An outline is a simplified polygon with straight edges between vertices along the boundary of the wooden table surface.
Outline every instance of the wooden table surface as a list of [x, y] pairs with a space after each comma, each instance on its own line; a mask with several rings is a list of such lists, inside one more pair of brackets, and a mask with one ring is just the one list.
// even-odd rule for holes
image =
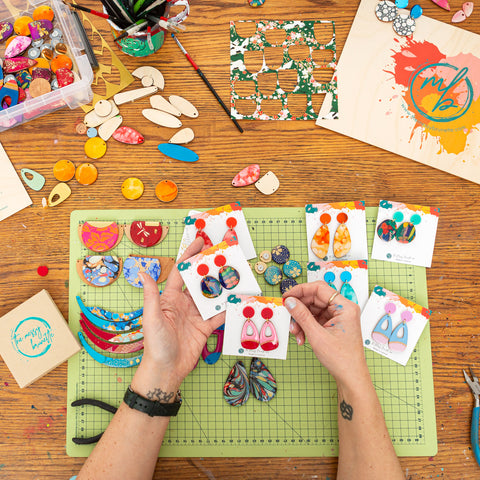
[[[400, 459], [407, 478], [480, 479], [480, 469], [472, 456], [469, 435], [473, 400], [462, 374], [462, 368], [475, 365], [480, 372], [478, 328], [479, 240], [480, 219], [479, 186], [407, 159], [315, 126], [313, 121], [274, 122], [242, 121], [245, 132], [240, 135], [170, 37], [158, 53], [142, 61], [117, 52], [130, 71], [141, 65], [151, 65], [163, 71], [166, 84], [164, 94], [179, 94], [191, 100], [201, 112], [199, 118], [184, 123], [194, 129], [196, 137], [191, 146], [201, 157], [195, 165], [168, 160], [156, 150], [157, 144], [167, 140], [173, 132], [149, 123], [139, 112], [148, 105], [148, 98], [121, 107], [124, 122], [145, 134], [144, 146], [128, 146], [109, 140], [107, 155], [95, 162], [100, 176], [92, 187], [71, 182], [72, 196], [56, 208], [42, 209], [41, 200], [55, 184], [52, 168], [57, 159], [70, 159], [76, 164], [87, 161], [83, 146], [86, 138], [75, 133], [74, 124], [84, 117], [82, 110], [66, 108], [0, 134], [0, 139], [18, 172], [26, 166], [43, 174], [48, 179], [42, 192], [29, 191], [34, 204], [0, 223], [0, 242], [4, 266], [0, 270], [0, 317], [45, 287], [67, 318], [68, 307], [69, 214], [75, 209], [128, 208], [178, 208], [211, 207], [239, 200], [244, 207], [301, 206], [307, 203], [364, 200], [367, 206], [376, 206], [381, 198], [441, 208], [441, 213], [432, 268], [427, 271], [431, 318], [432, 348], [438, 436], [438, 456]], [[22, 480], [38, 479], [65, 480], [77, 473], [84, 459], [67, 457], [65, 450], [67, 367], [65, 363], [26, 389], [20, 390], [4, 363], [0, 361], [0, 478]], [[259, 9], [250, 8], [245, 0], [194, 2], [182, 42], [227, 103], [229, 99], [229, 21], [240, 19], [324, 19], [336, 21], [338, 53], [344, 45], [358, 2], [298, 0], [294, 2], [269, 0]], [[216, 458], [160, 459], [154, 478], [182, 479], [335, 478], [336, 458], [228, 459]], [[253, 161], [259, 163], [263, 173], [272, 169], [280, 179], [281, 187], [273, 196], [264, 196], [253, 187], [234, 190], [230, 181], [239, 170]], [[162, 179], [173, 179], [179, 186], [179, 196], [172, 204], [161, 204], [154, 195], [154, 186]], [[124, 200], [120, 188], [123, 179], [137, 175], [145, 184], [145, 194], [137, 201]], [[443, 11], [428, 0], [419, 0], [426, 14], [449, 24], [453, 12], [461, 8], [462, 0], [451, 0], [452, 12]], [[478, 10], [461, 27], [480, 34], [480, 14]], [[115, 48], [103, 19], [92, 19], [112, 47]], [[37, 276], [38, 265], [47, 265], [50, 271], [47, 277]], [[83, 0], [84, 5], [99, 9], [99, 2]], [[372, 29], [377, 26], [372, 1]]]

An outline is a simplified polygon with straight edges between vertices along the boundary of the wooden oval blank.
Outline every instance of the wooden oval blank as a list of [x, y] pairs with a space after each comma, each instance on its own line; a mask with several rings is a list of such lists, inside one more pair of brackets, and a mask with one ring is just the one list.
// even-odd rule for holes
[[143, 109], [142, 112], [143, 116], [152, 122], [158, 125], [170, 128], [178, 128], [182, 126], [182, 122], [179, 119], [172, 115], [162, 111], [154, 109]]
[[169, 98], [170, 103], [180, 111], [184, 115], [191, 118], [195, 118], [199, 116], [199, 113], [195, 106], [187, 100], [182, 97], [175, 95], [171, 95]]

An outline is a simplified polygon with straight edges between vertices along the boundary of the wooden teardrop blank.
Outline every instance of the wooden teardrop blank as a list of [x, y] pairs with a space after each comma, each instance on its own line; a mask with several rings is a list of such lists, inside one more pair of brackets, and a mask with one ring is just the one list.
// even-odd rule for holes
[[142, 112], [143, 116], [152, 122], [158, 125], [170, 128], [178, 128], [182, 126], [182, 122], [176, 117], [172, 115], [162, 111], [154, 109], [143, 109]]
[[166, 112], [179, 117], [181, 116], [181, 112], [162, 96], [160, 95], [155, 95], [150, 98], [150, 103], [152, 108]]
[[120, 126], [124, 118], [120, 115], [117, 115], [101, 125], [98, 130], [98, 135], [106, 142]]
[[140, 99], [153, 94], [158, 91], [158, 87], [154, 86], [149, 86], [151, 87], [146, 87], [116, 94], [113, 98], [116, 105], [120, 105]]
[[71, 190], [69, 186], [65, 183], [58, 183], [52, 190], [48, 198], [47, 206], [51, 207], [55, 206], [61, 203], [68, 198], [71, 194]]
[[191, 118], [197, 118], [199, 115], [199, 113], [195, 106], [187, 100], [182, 97], [174, 95], [171, 95], [169, 98], [170, 103], [180, 111], [184, 115]]
[[194, 133], [192, 129], [190, 128], [183, 128], [172, 136], [169, 141], [169, 143], [176, 144], [186, 144], [191, 142], [194, 138]]

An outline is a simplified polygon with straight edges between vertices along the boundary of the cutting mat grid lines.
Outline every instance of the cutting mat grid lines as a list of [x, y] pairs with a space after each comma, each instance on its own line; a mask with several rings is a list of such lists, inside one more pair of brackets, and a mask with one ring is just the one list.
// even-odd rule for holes
[[[223, 399], [223, 384], [235, 361], [242, 358], [224, 356], [214, 365], [206, 365], [202, 360], [182, 385], [183, 404], [179, 415], [170, 422], [161, 452], [161, 456], [338, 456], [337, 397], [335, 382], [317, 360], [310, 346], [298, 347], [294, 338], [290, 338], [287, 361], [269, 359], [266, 363], [278, 382], [278, 393], [270, 403], [262, 403], [252, 397], [240, 408], [230, 407]], [[366, 355], [370, 370], [397, 453], [404, 456], [433, 455], [437, 449], [429, 327], [427, 326], [406, 368], [367, 350]], [[87, 306], [99, 306], [117, 312], [134, 310], [142, 306], [143, 291], [130, 286], [122, 276], [113, 285], [103, 288], [91, 288], [80, 281], [75, 268], [76, 260], [91, 253], [80, 242], [77, 231], [79, 224], [87, 220], [115, 221], [122, 223], [137, 220], [158, 220], [171, 229], [162, 243], [150, 249], [137, 248], [125, 236], [112, 253], [124, 258], [130, 254], [176, 256], [188, 210], [112, 210], [107, 211], [75, 211], [71, 216], [70, 295], [69, 323], [74, 331], [79, 331], [79, 310], [74, 297], [79, 294]], [[306, 282], [306, 267], [308, 260], [304, 208], [280, 208], [266, 209], [252, 208], [244, 210], [257, 254], [278, 244], [287, 244], [293, 258], [305, 268], [298, 282]], [[110, 368], [98, 364], [84, 350], [68, 363], [68, 404], [79, 398], [96, 398], [118, 406], [133, 375], [133, 369]], [[426, 277], [424, 268], [369, 260], [370, 291], [377, 283], [427, 307]], [[92, 436], [104, 430], [111, 419], [110, 414], [90, 406], [73, 408], [68, 405], [67, 422], [67, 453], [72, 456], [87, 456], [93, 447], [73, 445], [70, 438]], [[369, 246], [373, 242], [376, 208], [367, 208], [367, 223]], [[267, 285], [262, 277], [257, 277], [264, 295], [280, 296], [279, 287]], [[243, 361], [248, 371], [251, 359], [244, 357]]]

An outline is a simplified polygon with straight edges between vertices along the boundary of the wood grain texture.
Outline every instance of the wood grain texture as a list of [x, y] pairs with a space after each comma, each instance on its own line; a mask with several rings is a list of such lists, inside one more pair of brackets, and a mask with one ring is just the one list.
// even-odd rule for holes
[[[478, 202], [479, 186], [360, 142], [314, 126], [314, 122], [241, 122], [245, 134], [240, 134], [170, 38], [159, 52], [147, 60], [135, 59], [117, 53], [130, 70], [149, 64], [160, 69], [165, 77], [165, 95], [180, 94], [194, 103], [200, 112], [199, 119], [185, 119], [184, 125], [194, 129], [196, 137], [191, 147], [201, 156], [197, 163], [189, 165], [168, 159], [158, 152], [157, 144], [168, 140], [174, 131], [151, 124], [139, 112], [150, 105], [148, 98], [120, 107], [126, 125], [134, 127], [146, 137], [142, 146], [128, 146], [109, 139], [107, 155], [95, 162], [100, 174], [96, 184], [87, 187], [71, 181], [72, 197], [56, 208], [42, 209], [41, 200], [55, 185], [52, 169], [55, 162], [66, 158], [78, 165], [87, 160], [83, 148], [86, 138], [75, 134], [74, 124], [83, 117], [83, 111], [64, 109], [1, 134], [0, 139], [18, 172], [26, 166], [46, 175], [47, 183], [41, 192], [29, 191], [34, 205], [0, 223], [0, 242], [3, 262], [0, 272], [0, 316], [46, 287], [63, 313], [67, 317], [68, 287], [69, 217], [72, 210], [111, 208], [178, 208], [211, 207], [239, 200], [243, 206], [302, 206], [307, 203], [365, 199], [367, 206], [377, 205], [380, 198], [440, 207], [441, 214], [432, 268], [427, 271], [430, 304], [433, 360], [439, 452], [435, 458], [401, 458], [407, 478], [479, 479], [480, 474], [469, 444], [472, 397], [460, 370], [470, 365], [480, 370], [478, 326], [480, 305], [478, 294], [480, 207]], [[30, 480], [37, 479], [64, 480], [77, 473], [84, 460], [65, 456], [66, 363], [26, 389], [20, 391], [4, 363], [0, 361], [0, 479]], [[249, 8], [246, 0], [195, 1], [181, 41], [227, 104], [229, 99], [229, 20], [250, 19], [335, 19], [339, 54], [343, 46], [359, 2], [298, 0], [294, 3], [269, 0], [259, 9]], [[257, 459], [159, 459], [155, 479], [284, 479], [301, 478], [332, 479], [336, 474], [336, 459], [313, 458]], [[240, 169], [252, 162], [259, 162], [263, 173], [271, 169], [279, 176], [281, 187], [272, 197], [263, 196], [253, 187], [234, 189], [230, 181]], [[179, 187], [179, 195], [172, 204], [161, 204], [154, 195], [154, 187], [161, 179], [172, 179]], [[139, 176], [145, 184], [144, 197], [132, 202], [123, 198], [119, 187], [128, 176]], [[449, 23], [452, 14], [422, 0], [425, 14]], [[480, 34], [480, 14], [476, 10], [461, 27]], [[91, 18], [112, 47], [116, 48], [102, 19]], [[48, 265], [50, 272], [45, 278], [36, 275], [38, 265]], [[85, 5], [98, 9], [99, 2], [84, 0]], [[372, 0], [372, 29], [377, 25]], [[462, 2], [451, 2], [453, 10], [460, 8]], [[129, 88], [142, 86], [138, 80]]]

